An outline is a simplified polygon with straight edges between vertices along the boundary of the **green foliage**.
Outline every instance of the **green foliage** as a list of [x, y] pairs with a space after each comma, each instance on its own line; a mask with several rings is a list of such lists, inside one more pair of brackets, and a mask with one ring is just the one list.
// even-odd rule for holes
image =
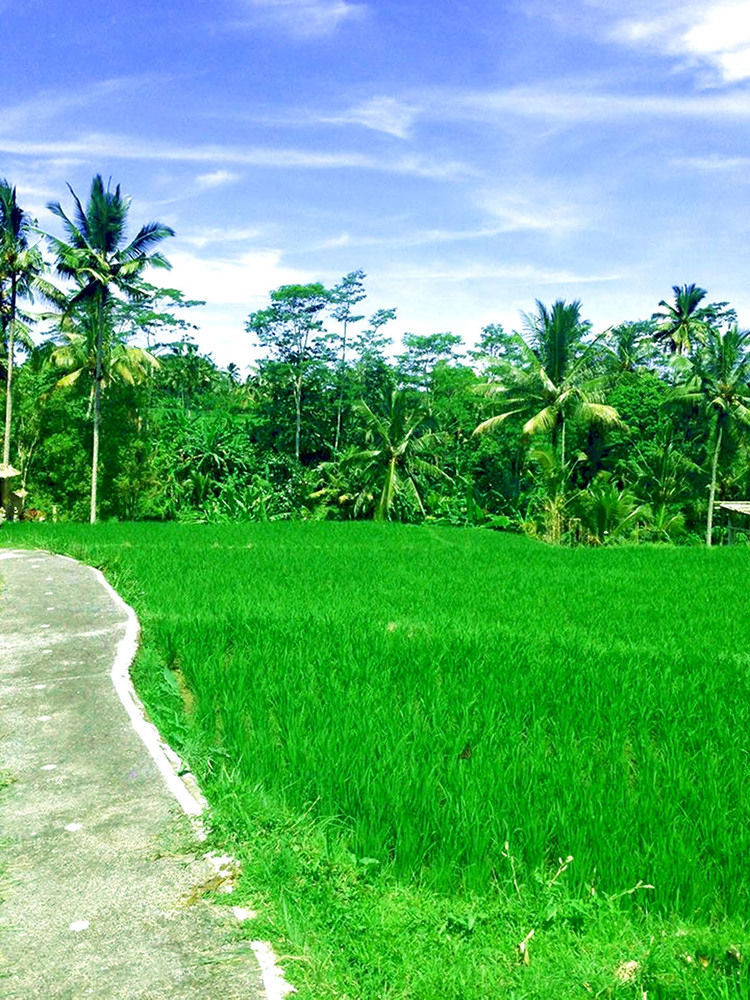
[[[37, 348], [26, 340], [28, 356], [18, 372], [18, 389], [7, 392], [7, 415], [14, 408], [15, 458], [32, 505], [42, 514], [77, 518], [83, 514], [80, 448], [92, 451], [90, 518], [100, 504], [104, 517], [201, 521], [310, 518], [381, 519], [513, 528], [553, 542], [599, 544], [606, 540], [692, 540], [704, 518], [710, 540], [716, 497], [743, 498], [750, 487], [742, 414], [750, 375], [745, 366], [745, 335], [731, 326], [735, 313], [724, 303], [704, 304], [706, 292], [694, 285], [674, 286], [675, 303], [662, 302], [651, 320], [619, 323], [593, 339], [579, 301], [542, 304], [524, 318], [524, 337], [491, 323], [485, 326], [475, 349], [464, 352], [460, 337], [447, 332], [402, 335], [403, 351], [390, 357], [384, 329], [396, 319], [396, 309], [378, 309], [366, 320], [365, 273], [352, 270], [330, 289], [319, 282], [281, 286], [245, 324], [262, 353], [246, 378], [235, 363], [223, 370], [194, 343], [184, 309], [200, 305], [173, 289], [159, 289], [142, 278], [146, 264], [167, 265], [155, 248], [172, 230], [150, 222], [125, 246], [129, 200], [96, 175], [85, 206], [72, 191], [74, 210], [68, 215], [56, 201], [50, 207], [63, 223], [66, 238], [49, 237], [58, 273], [73, 282], [67, 298], [41, 277], [39, 253], [22, 268], [21, 251], [31, 254], [13, 188], [0, 182], [0, 306], [4, 342], [10, 330], [25, 338], [26, 318], [16, 309], [16, 323], [9, 324], [14, 273], [19, 296], [38, 289], [56, 306], [54, 338]], [[665, 359], [655, 346], [659, 339], [672, 345], [674, 357]], [[8, 452], [11, 418], [6, 418], [5, 444]], [[58, 364], [57, 386], [51, 380], [52, 362]], [[101, 414], [108, 432], [100, 443]]]

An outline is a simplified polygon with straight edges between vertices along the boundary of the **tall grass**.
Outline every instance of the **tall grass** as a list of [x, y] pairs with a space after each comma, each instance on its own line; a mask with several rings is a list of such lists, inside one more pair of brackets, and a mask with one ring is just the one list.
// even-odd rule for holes
[[487, 532], [352, 524], [275, 524], [225, 527], [124, 525], [13, 527], [3, 541], [65, 549], [118, 571], [120, 588], [140, 613], [146, 641], [140, 671], [186, 695], [181, 737], [202, 759], [217, 785], [231, 783], [237, 799], [257, 793], [289, 810], [329, 820], [352, 854], [432, 890], [487, 893], [573, 855], [566, 877], [573, 886], [613, 893], [644, 881], [654, 886], [650, 907], [708, 919], [747, 913], [750, 846], [750, 617], [746, 613], [750, 551], [682, 549], [561, 550]]

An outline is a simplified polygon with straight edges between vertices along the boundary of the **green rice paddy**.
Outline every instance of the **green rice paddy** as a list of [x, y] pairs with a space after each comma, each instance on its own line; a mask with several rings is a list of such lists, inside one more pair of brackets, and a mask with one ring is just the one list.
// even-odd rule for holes
[[[202, 775], [222, 833], [248, 851], [249, 890], [269, 900], [269, 932], [300, 951], [287, 974], [310, 995], [371, 998], [640, 996], [748, 997], [745, 959], [731, 958], [750, 906], [750, 622], [746, 604], [750, 551], [650, 547], [567, 551], [487, 531], [362, 524], [286, 523], [213, 527], [172, 525], [5, 526], [2, 544], [45, 546], [102, 566], [142, 619], [143, 643], [135, 679], [156, 720]], [[533, 926], [537, 941], [562, 949], [557, 966], [518, 962], [515, 946]], [[622, 961], [639, 950], [637, 975], [617, 979], [618, 948], [626, 940]], [[389, 919], [412, 944], [389, 958]], [[683, 944], [699, 927], [712, 944]], [[420, 933], [420, 919], [436, 921], [434, 933]]]

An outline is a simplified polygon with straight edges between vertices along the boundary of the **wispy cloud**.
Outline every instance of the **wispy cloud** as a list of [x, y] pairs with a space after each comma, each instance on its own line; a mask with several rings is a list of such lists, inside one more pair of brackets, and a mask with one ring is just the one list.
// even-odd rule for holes
[[217, 170], [199, 175], [196, 179], [196, 183], [200, 189], [208, 189], [221, 187], [235, 182], [240, 179], [240, 174], [223, 169], [217, 169]]
[[373, 98], [338, 114], [322, 115], [319, 120], [322, 123], [337, 124], [354, 124], [403, 139], [408, 138], [418, 112], [418, 107], [391, 97], [382, 96]]
[[671, 159], [670, 163], [674, 166], [687, 168], [710, 173], [747, 171], [750, 166], [750, 157], [712, 155], [708, 156], [680, 157]]
[[312, 109], [305, 115], [278, 124], [301, 126], [313, 124], [358, 125], [403, 139], [410, 139], [417, 123], [479, 123], [505, 130], [518, 121], [530, 120], [542, 123], [556, 130], [583, 124], [612, 123], [635, 120], [639, 122], [680, 119], [715, 122], [719, 121], [736, 122], [750, 120], [750, 92], [740, 88], [729, 92], [707, 91], [674, 95], [616, 92], [601, 81], [575, 85], [567, 81], [551, 81], [544, 84], [485, 90], [438, 87], [410, 92], [401, 97], [377, 96], [343, 111], [328, 112]]
[[97, 81], [83, 87], [74, 89], [43, 91], [18, 103], [6, 105], [0, 118], [0, 135], [15, 132], [21, 129], [35, 128], [69, 111], [93, 105], [105, 98], [138, 90], [152, 88], [158, 84], [162, 85], [167, 77], [156, 74], [143, 74], [131, 76], [116, 77]]
[[531, 265], [495, 265], [484, 261], [453, 266], [446, 264], [426, 265], [381, 272], [382, 277], [394, 281], [419, 281], [460, 283], [481, 280], [501, 280], [537, 285], [595, 284], [619, 281], [623, 276], [618, 273], [591, 273], [570, 271], [565, 269], [546, 269]]
[[613, 93], [609, 91], [563, 86], [556, 87], [549, 85], [538, 87], [521, 87], [498, 91], [472, 92], [437, 95], [424, 105], [424, 113], [502, 123], [502, 116], [507, 115], [548, 120], [552, 122], [571, 124], [590, 122], [608, 122], [630, 118], [656, 118], [729, 119], [740, 120], [750, 118], [750, 94], [743, 92], [721, 94], [717, 93], [676, 96]]
[[367, 6], [362, 3], [354, 3], [347, 0], [241, 0], [242, 16], [241, 23], [254, 26], [265, 23], [275, 27], [280, 27], [297, 39], [315, 39], [333, 34], [344, 22], [361, 17], [367, 12]]
[[537, 191], [533, 198], [504, 190], [487, 190], [479, 194], [479, 201], [484, 210], [501, 220], [501, 232], [524, 231], [551, 232], [557, 234], [581, 228], [588, 220], [588, 215], [570, 201], [570, 197]]
[[191, 232], [180, 231], [180, 241], [200, 249], [209, 246], [214, 246], [238, 243], [244, 243], [259, 236], [261, 231], [256, 228], [246, 227], [229, 228], [219, 227], [212, 228], [208, 227], [199, 231]]
[[415, 176], [438, 180], [450, 180], [477, 175], [475, 169], [458, 161], [437, 161], [414, 155], [397, 158], [380, 157], [356, 152], [324, 152], [288, 148], [173, 145], [139, 140], [133, 137], [114, 134], [94, 134], [75, 139], [53, 140], [19, 140], [0, 136], [0, 152], [24, 156], [76, 157], [169, 162], [228, 164], [281, 169], [356, 169]]
[[[520, 231], [559, 230], [567, 213], [565, 209], [559, 209], [555, 218], [551, 213], [534, 214], [528, 208], [517, 205], [514, 210], [507, 210], [500, 225], [453, 230], [447, 229], [414, 229], [409, 227], [407, 231], [384, 236], [374, 235], [356, 235], [346, 232], [322, 241], [310, 249], [315, 250], [337, 249], [343, 247], [392, 247], [396, 248], [419, 247], [486, 240]], [[568, 228], [580, 225], [580, 220], [573, 222], [571, 211]], [[494, 214], [503, 215], [496, 205]]]

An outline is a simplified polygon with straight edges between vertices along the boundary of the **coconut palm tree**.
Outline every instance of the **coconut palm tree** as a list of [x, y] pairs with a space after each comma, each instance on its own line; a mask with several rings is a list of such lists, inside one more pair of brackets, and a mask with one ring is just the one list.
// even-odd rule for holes
[[728, 304], [724, 302], [701, 305], [707, 294], [706, 290], [693, 283], [680, 286], [673, 286], [674, 300], [671, 304], [664, 300], [659, 301], [660, 310], [653, 313], [652, 320], [658, 324], [653, 335], [655, 343], [666, 344], [672, 353], [689, 354], [695, 342], [704, 344], [710, 330], [723, 320], [733, 321], [736, 317], [733, 311], [726, 308]]
[[100, 384], [103, 393], [112, 382], [123, 382], [132, 386], [143, 381], [153, 371], [159, 367], [159, 362], [149, 351], [127, 344], [125, 334], [115, 329], [114, 325], [107, 322], [100, 360], [98, 356], [98, 314], [95, 308], [83, 308], [75, 320], [71, 315], [61, 319], [60, 342], [53, 350], [51, 356], [55, 365], [66, 372], [56, 383], [61, 386], [69, 386], [77, 383], [82, 376], [90, 378], [89, 410], [91, 416], [94, 411], [97, 377], [97, 370], [101, 371]]
[[[10, 464], [11, 427], [12, 421], [12, 385], [15, 347], [19, 338], [25, 331], [19, 321], [18, 298], [29, 291], [31, 285], [42, 269], [41, 256], [36, 248], [29, 247], [28, 236], [32, 221], [17, 203], [16, 189], [3, 179], [0, 183], [0, 322], [2, 329], [2, 343], [6, 351], [5, 415], [2, 463], [7, 468]], [[2, 478], [3, 494], [0, 502], [4, 508], [7, 504], [7, 478]]]
[[649, 368], [659, 351], [654, 342], [654, 324], [650, 321], [636, 321], [634, 322], [623, 322], [612, 327], [604, 334], [605, 354], [604, 363], [615, 375], [639, 372]]
[[90, 519], [93, 524], [97, 515], [97, 486], [102, 384], [105, 377], [105, 348], [113, 342], [108, 335], [112, 320], [111, 299], [119, 295], [134, 301], [146, 294], [141, 277], [147, 266], [170, 267], [165, 258], [152, 248], [174, 233], [172, 229], [158, 222], [150, 222], [143, 226], [129, 243], [125, 242], [129, 200], [121, 195], [119, 184], [114, 191], [104, 187], [101, 176], [97, 174], [93, 179], [86, 208], [69, 185], [75, 208], [73, 218], [68, 217], [58, 201], [47, 206], [62, 222], [68, 241], [49, 235], [51, 247], [56, 255], [56, 267], [58, 274], [73, 281], [76, 287], [69, 297], [67, 312], [71, 313], [85, 305], [87, 314], [86, 322], [91, 323], [95, 342], [92, 469]]
[[352, 465], [359, 467], [379, 495], [374, 510], [374, 520], [386, 520], [391, 518], [397, 496], [402, 495], [425, 515], [425, 511], [421, 495], [421, 480], [426, 476], [448, 477], [430, 458], [436, 448], [438, 436], [421, 402], [402, 390], [387, 387], [380, 407], [373, 408], [363, 401], [356, 406], [363, 423], [367, 448], [349, 453], [341, 462], [342, 466]]
[[596, 422], [608, 427], [620, 424], [616, 410], [602, 401], [606, 381], [597, 372], [595, 364], [596, 343], [585, 345], [582, 338], [590, 327], [580, 319], [580, 302], [567, 303], [558, 299], [550, 310], [537, 300], [537, 315], [524, 317], [527, 330], [527, 339], [516, 334], [514, 339], [522, 362], [511, 367], [504, 382], [489, 382], [483, 388], [484, 393], [499, 397], [502, 412], [478, 424], [473, 434], [481, 434], [493, 431], [511, 417], [523, 420], [523, 434], [530, 437], [540, 433], [550, 433], [556, 457], [559, 475], [564, 477], [566, 466], [566, 431], [569, 421], [574, 418], [584, 423]]
[[709, 450], [711, 457], [709, 497], [706, 527], [706, 544], [711, 547], [718, 468], [722, 447], [733, 430], [750, 428], [750, 330], [741, 331], [735, 326], [724, 332], [708, 326], [705, 344], [696, 352], [685, 381], [674, 389], [670, 398], [673, 402], [703, 406], [710, 421]]

